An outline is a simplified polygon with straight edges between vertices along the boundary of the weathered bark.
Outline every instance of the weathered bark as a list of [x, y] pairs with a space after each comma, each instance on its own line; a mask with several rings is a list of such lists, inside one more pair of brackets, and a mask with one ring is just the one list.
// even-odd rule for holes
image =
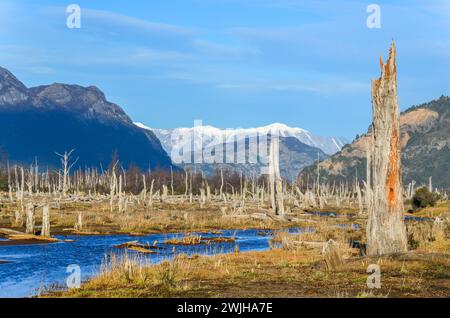
[[[15, 211], [15, 216], [14, 225], [18, 227], [22, 227], [23, 225], [23, 211], [18, 207]], [[22, 208], [21, 206], [20, 208]]]
[[7, 165], [8, 179], [8, 190], [9, 198], [10, 202], [13, 202], [12, 185], [11, 182], [11, 173], [9, 163], [9, 161], [7, 161]]
[[78, 212], [77, 222], [76, 222], [74, 227], [76, 231], [82, 231], [83, 229], [83, 214], [82, 212]]
[[50, 237], [50, 210], [49, 205], [45, 205], [43, 208], [42, 221], [42, 225], [41, 236], [44, 237]]
[[112, 174], [110, 180], [110, 211], [113, 212], [114, 206], [114, 201], [115, 197], [117, 180], [115, 171], [115, 167], [114, 165], [112, 172]]
[[[372, 195], [372, 183], [371, 179], [372, 165], [372, 151], [373, 141], [371, 138], [371, 142], [367, 142], [366, 155], [366, 176], [365, 189], [366, 211], [366, 212], [370, 211], [372, 202], [373, 202]], [[373, 138], [373, 135], [370, 137]]]
[[220, 196], [222, 199], [223, 191], [224, 182], [223, 173], [223, 169], [222, 167], [220, 171], [221, 175], [221, 181], [220, 190], [219, 194], [220, 192]]
[[162, 187], [162, 192], [161, 201], [164, 202], [167, 200], [168, 196], [168, 189], [166, 185], [164, 184]]
[[282, 180], [280, 175], [279, 162], [279, 138], [272, 136], [271, 140], [269, 158], [269, 181], [272, 210], [275, 215], [282, 215], [285, 213], [284, 208], [284, 202], [282, 184]]
[[188, 172], [186, 169], [185, 174], [185, 198], [187, 198], [188, 194], [188, 187], [189, 189], [188, 182]]
[[205, 190], [204, 188], [200, 188], [200, 208], [203, 208], [206, 202]]
[[119, 213], [123, 213], [126, 212], [124, 199], [124, 195], [122, 191], [123, 183], [122, 175], [120, 175], [119, 178], [118, 195], [118, 207]]
[[29, 234], [34, 234], [35, 220], [34, 212], [35, 208], [33, 204], [31, 203], [30, 203], [26, 205], [26, 233]]
[[171, 195], [174, 196], [174, 183], [173, 170], [171, 165], [170, 169], [171, 183]]
[[148, 204], [151, 208], [153, 204], [153, 197], [154, 193], [153, 195], [154, 181], [156, 180], [152, 179], [151, 184], [149, 196], [149, 200]]
[[147, 190], [146, 183], [146, 179], [144, 174], [142, 175], [143, 181], [143, 189], [141, 193], [142, 193], [142, 200], [144, 203], [145, 205], [146, 200]]
[[372, 203], [369, 211], [367, 229], [367, 252], [369, 256], [407, 251], [407, 239], [403, 213], [404, 209], [403, 200], [403, 188], [401, 178], [401, 170], [400, 155], [401, 149], [400, 142], [399, 113], [397, 97], [396, 50], [393, 42], [388, 59], [385, 65], [380, 61], [382, 73], [380, 78], [372, 82], [373, 127], [372, 177], [373, 175]]

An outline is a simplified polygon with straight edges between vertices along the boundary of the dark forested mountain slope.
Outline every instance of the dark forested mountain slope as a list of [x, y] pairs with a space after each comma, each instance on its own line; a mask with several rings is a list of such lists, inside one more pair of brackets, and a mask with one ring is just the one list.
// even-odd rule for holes
[[37, 87], [29, 89], [12, 74], [4, 68], [0, 68], [0, 152], [3, 162], [6, 158], [12, 163], [16, 162], [26, 164], [33, 162], [36, 158], [41, 165], [59, 166], [59, 159], [55, 153], [75, 149], [74, 157], [79, 157], [78, 165], [83, 166], [106, 166], [110, 163], [113, 153], [117, 154], [121, 162], [125, 167], [132, 163], [144, 169], [160, 167], [167, 168], [171, 166], [171, 161], [155, 135], [145, 133], [133, 124], [129, 117], [118, 105], [108, 102], [102, 92], [94, 86], [82, 87], [77, 85], [55, 84]]

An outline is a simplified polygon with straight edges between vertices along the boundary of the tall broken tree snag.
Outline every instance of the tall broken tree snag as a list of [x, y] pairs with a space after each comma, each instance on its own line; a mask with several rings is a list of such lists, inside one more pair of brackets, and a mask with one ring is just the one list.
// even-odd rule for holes
[[388, 60], [385, 64], [380, 60], [382, 73], [380, 78], [372, 82], [373, 121], [372, 125], [373, 141], [371, 157], [372, 167], [372, 201], [369, 207], [367, 230], [367, 254], [371, 256], [407, 251], [407, 240], [404, 220], [403, 189], [401, 177], [401, 169], [400, 118], [397, 97], [396, 48], [392, 42]]
[[269, 178], [270, 196], [271, 200], [272, 210], [275, 215], [281, 215], [285, 214], [284, 207], [284, 203], [282, 183], [282, 179], [280, 174], [279, 161], [279, 140], [278, 136], [273, 136], [272, 134], [269, 152]]

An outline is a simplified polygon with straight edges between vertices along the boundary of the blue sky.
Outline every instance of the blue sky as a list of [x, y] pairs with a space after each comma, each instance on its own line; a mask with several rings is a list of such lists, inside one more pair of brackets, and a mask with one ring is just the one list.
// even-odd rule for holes
[[[320, 135], [339, 135], [351, 139], [368, 127], [371, 114], [370, 81], [379, 75], [379, 56], [386, 57], [391, 39], [395, 39], [398, 52], [399, 103], [402, 109], [445, 95], [450, 95], [450, 0], [373, 1], [277, 0], [188, 0], [128, 1], [116, 0], [60, 1], [42, 0], [4, 1], [0, 3], [0, 65], [9, 69], [28, 86], [59, 82], [98, 86], [110, 100], [122, 106], [131, 117], [152, 127], [165, 128], [193, 125], [194, 119], [201, 119], [204, 123], [224, 128], [257, 126], [277, 122], [304, 128]], [[67, 29], [66, 24], [66, 6], [74, 2], [81, 6], [81, 29]], [[368, 29], [366, 8], [371, 2], [381, 5], [381, 29]]]

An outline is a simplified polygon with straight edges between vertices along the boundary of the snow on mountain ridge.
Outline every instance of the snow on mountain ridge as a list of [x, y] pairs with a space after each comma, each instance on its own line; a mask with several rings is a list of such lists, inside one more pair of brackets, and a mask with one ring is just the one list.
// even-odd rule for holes
[[271, 132], [276, 132], [282, 137], [293, 137], [305, 144], [319, 148], [329, 155], [333, 154], [339, 151], [347, 142], [344, 138], [315, 136], [308, 131], [302, 128], [290, 127], [281, 123], [274, 123], [266, 126], [253, 128], [222, 129], [211, 126], [204, 126], [184, 127], [172, 129], [163, 129], [151, 128], [141, 123], [134, 123], [140, 128], [153, 131], [160, 140], [166, 151], [170, 154], [173, 147], [172, 142], [172, 134], [185, 135], [193, 132], [197, 136], [201, 136], [203, 145], [196, 144], [194, 148], [211, 146], [219, 140], [224, 140], [229, 141], [234, 139], [239, 140], [250, 136], [267, 135]]

